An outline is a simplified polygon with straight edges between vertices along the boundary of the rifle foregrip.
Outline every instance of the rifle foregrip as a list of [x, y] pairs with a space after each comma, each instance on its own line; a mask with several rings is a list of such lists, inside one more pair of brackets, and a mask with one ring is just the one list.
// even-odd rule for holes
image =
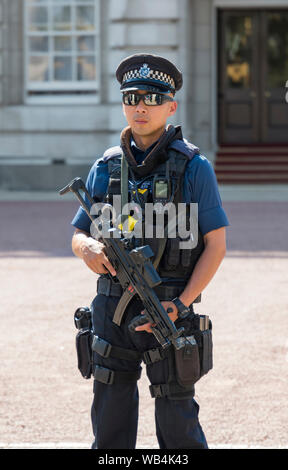
[[142, 314], [137, 316], [129, 323], [128, 328], [131, 331], [129, 332], [134, 332], [136, 327], [140, 326], [148, 322], [148, 320], [145, 314], [143, 316]]

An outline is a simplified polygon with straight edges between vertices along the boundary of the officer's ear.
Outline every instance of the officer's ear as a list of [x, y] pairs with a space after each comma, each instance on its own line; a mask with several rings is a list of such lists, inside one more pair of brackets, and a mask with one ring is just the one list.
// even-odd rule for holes
[[169, 116], [171, 116], [175, 114], [177, 110], [178, 104], [178, 102], [176, 101], [172, 101], [174, 102], [169, 102], [170, 107], [169, 110]]

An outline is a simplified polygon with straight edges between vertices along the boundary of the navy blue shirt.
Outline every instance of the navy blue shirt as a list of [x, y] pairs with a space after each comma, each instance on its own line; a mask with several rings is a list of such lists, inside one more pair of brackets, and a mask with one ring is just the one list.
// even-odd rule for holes
[[[194, 156], [187, 164], [184, 176], [183, 187], [183, 202], [190, 203], [198, 203], [198, 221], [200, 230], [203, 235], [218, 228], [230, 225], [223, 207], [214, 170], [212, 165], [207, 158], [199, 154]], [[106, 193], [109, 181], [108, 166], [108, 162], [101, 159], [95, 162], [90, 171], [87, 178], [86, 186], [91, 196], [96, 198], [101, 201]], [[81, 230], [90, 233], [90, 227], [91, 221], [81, 206], [72, 221], [72, 225]], [[136, 160], [140, 165], [156, 143], [145, 151], [138, 148], [133, 140], [131, 142], [131, 149]]]
[[131, 138], [131, 149], [135, 159], [138, 165], [140, 165], [152, 150], [154, 146], [155, 146], [157, 142], [153, 143], [149, 148], [144, 151], [138, 148], [133, 138]]

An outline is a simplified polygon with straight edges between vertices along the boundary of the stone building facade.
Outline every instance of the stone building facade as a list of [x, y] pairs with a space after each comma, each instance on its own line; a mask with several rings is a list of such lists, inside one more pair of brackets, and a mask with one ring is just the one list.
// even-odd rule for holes
[[[86, 176], [89, 166], [100, 156], [107, 147], [118, 144], [119, 134], [125, 123], [121, 108], [121, 98], [114, 72], [119, 62], [128, 55], [140, 52], [149, 52], [165, 56], [175, 62], [183, 70], [184, 86], [178, 95], [179, 107], [176, 115], [170, 122], [174, 124], [181, 123], [186, 137], [200, 148], [202, 152], [213, 162], [219, 145], [218, 130], [218, 77], [219, 59], [216, 51], [219, 44], [218, 27], [218, 12], [222, 9], [248, 9], [288, 8], [288, 0], [157, 0], [33, 0], [0, 0], [0, 189], [56, 189], [75, 175]], [[92, 37], [94, 42], [95, 51], [91, 51]]]

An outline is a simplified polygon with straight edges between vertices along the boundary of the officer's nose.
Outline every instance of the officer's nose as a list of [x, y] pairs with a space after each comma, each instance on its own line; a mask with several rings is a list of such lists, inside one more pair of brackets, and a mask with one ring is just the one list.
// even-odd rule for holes
[[140, 101], [136, 107], [136, 112], [144, 114], [147, 113], [147, 108], [143, 101], [144, 100], [140, 100]]

